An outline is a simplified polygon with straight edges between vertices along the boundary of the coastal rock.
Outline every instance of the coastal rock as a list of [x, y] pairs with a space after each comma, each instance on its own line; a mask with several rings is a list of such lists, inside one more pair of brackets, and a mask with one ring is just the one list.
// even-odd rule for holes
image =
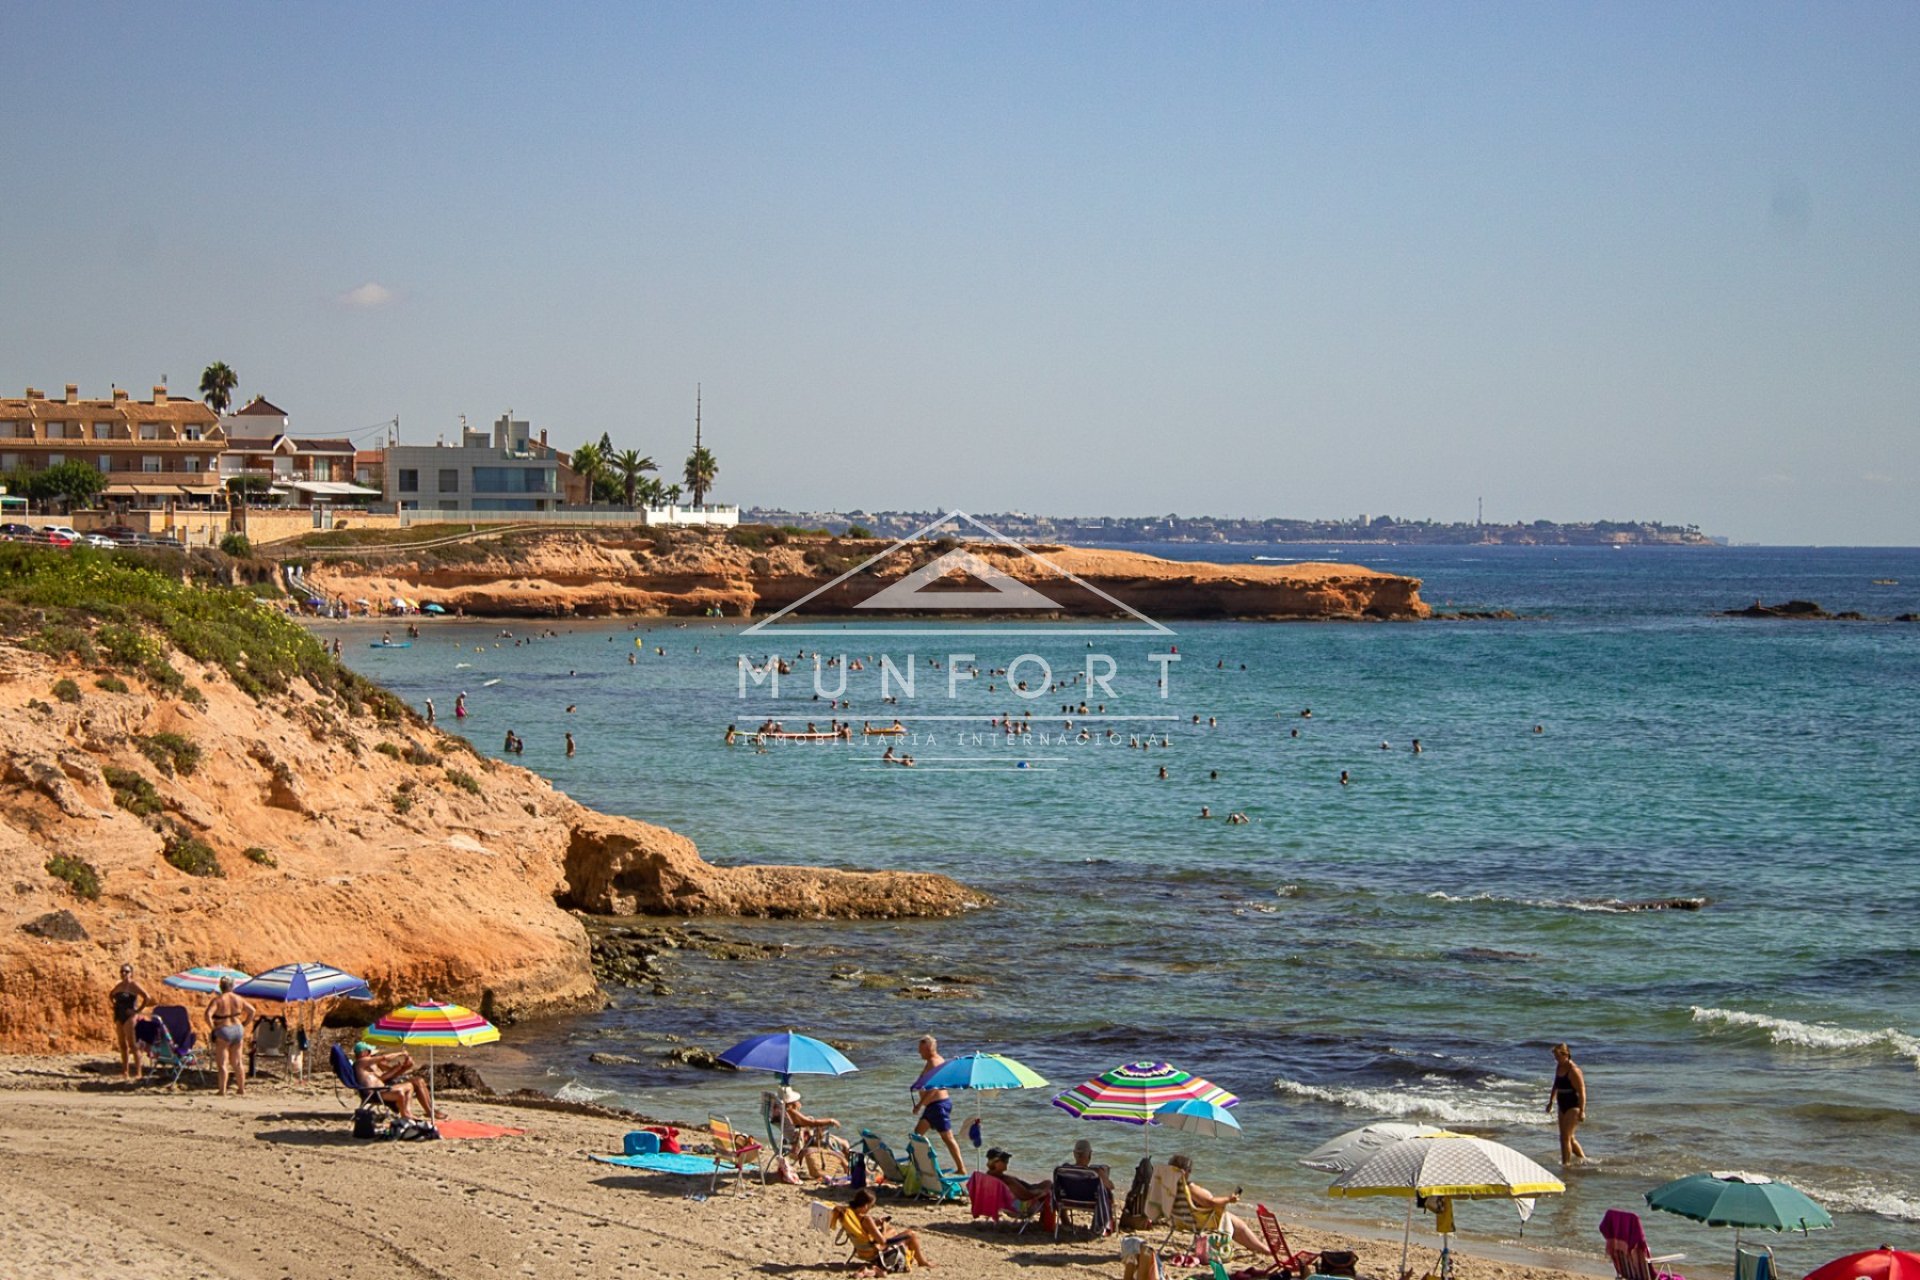
[[[764, 615], [798, 604], [802, 614], [843, 614], [880, 586], [897, 581], [936, 556], [936, 544], [883, 559], [866, 571], [821, 591], [835, 576], [888, 548], [884, 541], [782, 535], [779, 544], [742, 545], [723, 533], [689, 530], [662, 537], [635, 530], [521, 532], [444, 547], [363, 548], [327, 554], [307, 570], [310, 583], [323, 594], [349, 598], [425, 597], [472, 616], [698, 615], [712, 609], [737, 617]], [[1157, 619], [1411, 619], [1429, 616], [1416, 579], [1338, 563], [1222, 564], [1168, 560], [1138, 552], [1037, 544], [1034, 557], [999, 543], [969, 543], [966, 550], [995, 569], [1040, 590], [1071, 616], [1127, 617], [1114, 600]], [[306, 556], [294, 544], [286, 553]]]
[[1822, 620], [1830, 620], [1834, 617], [1817, 603], [1803, 600], [1792, 600], [1769, 606], [1757, 600], [1753, 604], [1741, 609], [1725, 610], [1723, 616], [1735, 617]]
[[662, 1061], [680, 1064], [706, 1070], [732, 1070], [731, 1065], [723, 1061], [711, 1051], [698, 1046], [683, 1046], [671, 1050], [661, 1055]]
[[[352, 706], [303, 682], [256, 700], [216, 668], [169, 650], [166, 657], [196, 692], [193, 706], [156, 687], [143, 696], [83, 693], [85, 700], [111, 697], [126, 726], [46, 754], [15, 749], [0, 768], [0, 882], [16, 888], [0, 905], [0, 1051], [76, 1050], [110, 1044], [106, 994], [124, 960], [152, 990], [164, 974], [210, 962], [256, 971], [295, 959], [321, 959], [367, 979], [380, 1006], [426, 996], [456, 1000], [503, 1024], [531, 1015], [602, 1007], [586, 923], [565, 908], [585, 902], [641, 913], [776, 916], [949, 914], [981, 899], [946, 878], [773, 867], [712, 867], [686, 838], [642, 822], [590, 812], [529, 771], [475, 757], [467, 746], [395, 711]], [[60, 714], [38, 695], [64, 676], [91, 691], [95, 672], [0, 639], [0, 667], [18, 678], [0, 682], [0, 739], [13, 744], [61, 739]], [[115, 805], [101, 774], [107, 766], [146, 778], [219, 858], [220, 877], [191, 877], [164, 861], [162, 839], [144, 818]], [[181, 734], [200, 749], [193, 773], [160, 778], [138, 744], [159, 734]], [[92, 863], [103, 887], [98, 900], [81, 899], [43, 869], [55, 852]], [[370, 1006], [349, 1002], [315, 1012], [330, 1024], [364, 1024]], [[752, 947], [717, 935], [673, 945]], [[672, 949], [660, 939], [637, 938], [635, 952]], [[401, 791], [413, 798], [404, 819], [393, 808]], [[246, 857], [248, 848], [271, 850], [267, 862]], [[650, 970], [634, 981], [660, 989]]]

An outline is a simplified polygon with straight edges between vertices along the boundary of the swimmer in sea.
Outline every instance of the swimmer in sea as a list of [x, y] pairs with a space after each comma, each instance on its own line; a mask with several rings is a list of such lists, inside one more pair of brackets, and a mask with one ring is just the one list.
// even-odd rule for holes
[[729, 746], [735, 745], [737, 734], [736, 726], [730, 724], [727, 728], [725, 735], [725, 744]]
[[1212, 817], [1209, 807], [1203, 805], [1198, 816], [1199, 818], [1204, 820]]
[[565, 752], [566, 756], [571, 757], [575, 756], [576, 748], [573, 736], [570, 731], [564, 734], [565, 740]]
[[457, 719], [462, 719], [466, 717], [468, 713], [466, 709], [465, 700], [466, 696], [464, 692], [457, 694], [455, 706], [455, 714]]
[[1544, 734], [1544, 727], [1540, 724], [1533, 725], [1533, 734]]
[[1342, 769], [1339, 779], [1339, 784], [1344, 787], [1349, 785], [1350, 779], [1348, 771]]
[[1160, 766], [1158, 770], [1158, 778], [1165, 781], [1168, 777], [1166, 766]]
[[1420, 740], [1416, 738], [1412, 740], [1412, 754], [1423, 754], [1423, 747]]

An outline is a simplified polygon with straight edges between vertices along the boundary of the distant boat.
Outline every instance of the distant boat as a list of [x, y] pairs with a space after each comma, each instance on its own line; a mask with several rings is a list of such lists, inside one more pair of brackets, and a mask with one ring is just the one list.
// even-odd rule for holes
[[1887, 586], [1894, 586], [1899, 585], [1898, 580], [1889, 578], [1872, 579], [1872, 585]]

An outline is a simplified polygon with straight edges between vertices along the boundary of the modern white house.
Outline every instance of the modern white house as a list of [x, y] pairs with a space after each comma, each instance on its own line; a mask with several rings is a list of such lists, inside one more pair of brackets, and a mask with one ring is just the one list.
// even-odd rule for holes
[[528, 422], [501, 415], [490, 431], [463, 426], [459, 443], [438, 442], [431, 445], [391, 445], [385, 450], [383, 500], [400, 511], [464, 513], [475, 512], [556, 512], [564, 506], [563, 457], [546, 443], [544, 431], [535, 441]]

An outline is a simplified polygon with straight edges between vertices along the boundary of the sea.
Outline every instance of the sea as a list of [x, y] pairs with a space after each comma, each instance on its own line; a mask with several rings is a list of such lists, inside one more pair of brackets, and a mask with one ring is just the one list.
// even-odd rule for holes
[[[449, 722], [456, 693], [468, 694], [464, 733], [494, 756], [512, 729], [526, 745], [512, 757], [586, 804], [682, 831], [712, 860], [942, 872], [981, 892], [983, 905], [951, 920], [872, 922], [726, 922], [701, 927], [781, 949], [764, 960], [664, 956], [661, 990], [615, 990], [604, 1013], [518, 1025], [470, 1059], [489, 1079], [696, 1121], [715, 1111], [749, 1126], [769, 1077], [679, 1067], [663, 1054], [793, 1027], [844, 1046], [858, 1073], [798, 1079], [809, 1111], [904, 1142], [918, 1036], [936, 1033], [944, 1051], [1010, 1054], [1048, 1079], [1049, 1088], [959, 1096], [956, 1112], [1041, 1175], [1084, 1136], [1114, 1166], [1188, 1150], [1203, 1184], [1398, 1233], [1402, 1202], [1328, 1199], [1326, 1177], [1296, 1163], [1315, 1144], [1376, 1119], [1426, 1122], [1496, 1139], [1559, 1171], [1549, 1100], [1553, 1043], [1567, 1041], [1588, 1080], [1587, 1161], [1524, 1224], [1508, 1203], [1462, 1205], [1460, 1247], [1522, 1245], [1594, 1256], [1606, 1208], [1642, 1209], [1655, 1252], [1688, 1252], [1696, 1274], [1726, 1270], [1731, 1233], [1643, 1209], [1643, 1192], [1691, 1171], [1747, 1170], [1792, 1182], [1833, 1212], [1831, 1232], [1767, 1238], [1788, 1273], [1920, 1231], [1920, 623], [1748, 620], [1722, 611], [1796, 597], [1880, 619], [1920, 610], [1920, 549], [1326, 547], [1132, 546], [1176, 559], [1349, 561], [1419, 577], [1434, 607], [1519, 614], [1517, 620], [1398, 623], [1182, 622], [1095, 636], [1067, 623], [1011, 635], [991, 622], [904, 636], [871, 623], [811, 619], [804, 635], [721, 620], [430, 622], [412, 649], [369, 649], [366, 628], [341, 629], [352, 665]], [[1050, 1105], [1052, 1093], [1134, 1059], [1172, 1062], [1236, 1093], [1240, 1134], [1206, 1137], [1075, 1119]], [[725, 728], [834, 719], [911, 726], [910, 737], [728, 747]], [[741, 673], [775, 653], [793, 665], [777, 696]], [[852, 708], [830, 711], [815, 690], [814, 653], [829, 693], [844, 673]], [[988, 723], [1009, 712], [1035, 729], [1011, 740]], [[1698, 909], [1633, 910], [1652, 899]]]

